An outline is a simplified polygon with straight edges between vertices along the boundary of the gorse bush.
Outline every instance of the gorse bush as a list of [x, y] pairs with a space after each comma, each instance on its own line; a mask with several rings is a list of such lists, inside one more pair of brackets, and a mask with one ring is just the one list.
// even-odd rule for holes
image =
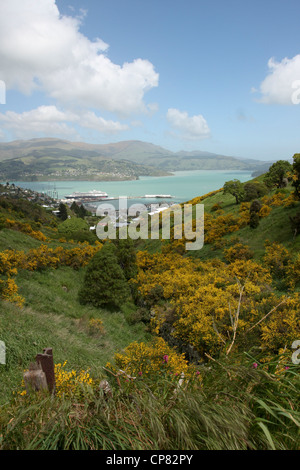
[[28, 223], [24, 223], [19, 221], [8, 219], [6, 219], [4, 223], [4, 227], [10, 229], [22, 232], [40, 241], [44, 242], [48, 239], [47, 238], [42, 232], [38, 230], [34, 230], [30, 224]]
[[151, 343], [132, 343], [125, 349], [124, 353], [117, 353], [114, 358], [115, 366], [109, 363], [105, 366], [116, 372], [120, 369], [125, 371], [124, 379], [127, 380], [127, 375], [147, 378], [151, 378], [154, 374], [167, 376], [171, 379], [177, 380], [183, 376], [187, 380], [193, 378], [200, 378], [200, 373], [195, 366], [189, 365], [184, 354], [180, 354], [172, 348], [160, 337], [154, 339]]
[[0, 253], [0, 299], [16, 303], [21, 306], [25, 300], [17, 294], [18, 288], [14, 278], [18, 273], [19, 270], [36, 271], [41, 271], [50, 268], [56, 269], [63, 265], [78, 269], [87, 265], [90, 260], [102, 247], [101, 243], [97, 242], [94, 246], [87, 244], [83, 244], [70, 249], [65, 249], [60, 246], [54, 249], [44, 244], [37, 248], [31, 249], [26, 252], [13, 250], [6, 250]]
[[238, 243], [229, 248], [224, 250], [224, 257], [229, 263], [239, 259], [247, 260], [253, 258], [254, 254], [250, 249], [249, 246], [245, 245], [241, 243]]
[[266, 250], [263, 259], [264, 264], [268, 267], [271, 273], [274, 278], [282, 278], [286, 276], [287, 272], [287, 267], [291, 260], [291, 256], [288, 250], [279, 243], [269, 243], [267, 240], [265, 244], [266, 246]]
[[[77, 219], [67, 219], [60, 227], [71, 226], [70, 235], [57, 231], [52, 240], [31, 240], [25, 251], [11, 249], [0, 252], [0, 298], [22, 305], [24, 301], [18, 291], [28, 298], [22, 312], [14, 305], [2, 302], [6, 313], [16, 312], [17, 319], [28, 318], [29, 333], [22, 331], [14, 341], [15, 356], [8, 358], [21, 375], [20, 367], [23, 350], [29, 355], [44, 341], [46, 333], [35, 335], [39, 330], [38, 323], [64, 327], [55, 331], [53, 347], [63, 342], [59, 363], [55, 365], [56, 394], [50, 397], [46, 392], [16, 393], [0, 409], [0, 449], [73, 450], [183, 450], [295, 450], [300, 448], [299, 365], [292, 362], [292, 343], [300, 337], [300, 259], [297, 234], [298, 176], [298, 166], [294, 166], [280, 181], [272, 181], [272, 189], [267, 193], [265, 184], [254, 181], [244, 184], [234, 181], [219, 190], [189, 201], [193, 205], [204, 202], [208, 208], [204, 213], [205, 246], [200, 253], [186, 253], [185, 238], [176, 239], [177, 233], [184, 233], [182, 224], [172, 226], [171, 239], [164, 243], [123, 240], [89, 243], [65, 244], [78, 233]], [[10, 228], [32, 236], [39, 231], [39, 221], [13, 220]], [[50, 291], [46, 309], [36, 298], [41, 291], [47, 297], [46, 288]], [[96, 354], [104, 348], [107, 352], [103, 364], [96, 360]], [[1, 220], [10, 219], [0, 203]], [[130, 330], [130, 340], [123, 339], [123, 331]], [[70, 316], [71, 322], [64, 323], [62, 316]], [[90, 235], [86, 225], [82, 232]], [[290, 181], [296, 192], [291, 193]], [[291, 220], [297, 227], [292, 231]], [[72, 368], [67, 365], [71, 358]]]
[[14, 279], [10, 277], [8, 277], [8, 278], [4, 280], [0, 279], [0, 299], [11, 302], [15, 303], [20, 307], [22, 307], [25, 301], [25, 300], [22, 296], [18, 294], [18, 287]]
[[[297, 293], [291, 293], [287, 296], [277, 294], [275, 284], [278, 273], [282, 268], [280, 251], [267, 247], [263, 265], [249, 258], [251, 252], [241, 244], [224, 251], [228, 258], [229, 264], [216, 259], [203, 261], [183, 257], [175, 253], [149, 255], [144, 252], [138, 253], [139, 274], [134, 282], [141, 298], [152, 312], [151, 327], [156, 334], [162, 334], [167, 324], [174, 342], [193, 347], [205, 360], [205, 354], [218, 355], [229, 350], [236, 351], [256, 345], [257, 348], [262, 347], [266, 355], [277, 352], [291, 341], [291, 336], [298, 337], [300, 316], [298, 310], [299, 299]], [[276, 336], [276, 342], [267, 340], [266, 331], [282, 332]], [[173, 306], [175, 313], [171, 319], [168, 314], [168, 305]], [[286, 316], [289, 310], [294, 313], [290, 315], [290, 324]], [[291, 264], [283, 265], [284, 270], [290, 268]]]
[[[75, 398], [78, 400], [84, 399], [85, 394], [88, 388], [95, 389], [99, 384], [92, 377], [89, 370], [82, 370], [78, 371], [74, 369], [67, 370], [67, 360], [63, 364], [59, 363], [54, 365], [55, 383], [55, 397], [62, 397]], [[26, 396], [27, 394], [24, 383], [22, 383], [23, 390], [18, 393], [22, 396]]]

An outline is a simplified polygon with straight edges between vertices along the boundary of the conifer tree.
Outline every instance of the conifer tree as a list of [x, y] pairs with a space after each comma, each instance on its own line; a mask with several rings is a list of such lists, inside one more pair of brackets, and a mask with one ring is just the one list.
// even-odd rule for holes
[[59, 205], [59, 215], [58, 215], [60, 219], [64, 221], [65, 220], [68, 218], [67, 208], [66, 208], [65, 204], [61, 203]]
[[128, 237], [125, 239], [116, 239], [112, 241], [116, 247], [116, 253], [118, 260], [118, 262], [123, 271], [125, 278], [128, 280], [136, 277], [138, 271], [137, 266], [137, 260], [136, 253], [132, 239]]
[[117, 308], [119, 307], [130, 298], [130, 291], [124, 274], [118, 262], [115, 246], [111, 243], [107, 242], [102, 248], [92, 259], [87, 267], [82, 288], [79, 293], [79, 299], [80, 303], [85, 304], [89, 303], [96, 307], [112, 307]]

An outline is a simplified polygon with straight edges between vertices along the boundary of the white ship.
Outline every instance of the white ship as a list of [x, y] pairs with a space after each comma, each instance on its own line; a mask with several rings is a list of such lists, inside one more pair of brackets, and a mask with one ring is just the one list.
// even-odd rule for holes
[[156, 195], [145, 195], [144, 198], [172, 198], [175, 196], [169, 195], [160, 194]]
[[108, 198], [108, 194], [105, 192], [97, 190], [91, 190], [93, 191], [83, 192], [75, 192], [69, 195], [65, 195], [65, 199], [70, 200], [77, 200], [94, 201], [106, 199]]

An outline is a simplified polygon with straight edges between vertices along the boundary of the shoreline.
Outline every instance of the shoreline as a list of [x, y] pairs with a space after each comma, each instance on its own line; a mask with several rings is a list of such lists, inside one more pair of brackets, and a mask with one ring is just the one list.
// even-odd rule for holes
[[223, 186], [224, 182], [235, 178], [239, 179], [243, 182], [251, 180], [251, 172], [240, 170], [235, 171], [225, 170], [202, 170], [194, 171], [189, 170], [174, 172], [173, 176], [157, 177], [143, 176], [136, 180], [117, 181], [63, 180], [32, 181], [14, 181], [15, 185], [42, 193], [49, 194], [55, 193], [55, 196], [62, 200], [67, 195], [74, 192], [86, 192], [92, 190], [100, 190], [105, 192], [111, 197], [119, 198], [121, 196], [126, 196], [134, 199], [142, 195], [173, 195], [178, 202], [192, 199], [200, 194], [205, 194]]

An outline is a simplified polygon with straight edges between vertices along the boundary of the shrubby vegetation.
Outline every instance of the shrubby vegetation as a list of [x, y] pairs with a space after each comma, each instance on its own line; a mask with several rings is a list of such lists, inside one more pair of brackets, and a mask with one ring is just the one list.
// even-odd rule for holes
[[[296, 153], [293, 165], [278, 164], [270, 168], [268, 174], [245, 184], [228, 182], [223, 188], [189, 201], [192, 205], [205, 203], [205, 246], [198, 252], [185, 252], [185, 239], [177, 240], [174, 234], [183, 227], [173, 227], [171, 240], [153, 244], [123, 240], [65, 245], [69, 240], [59, 241], [63, 225], [82, 224], [83, 218], [59, 223], [57, 232], [48, 230], [45, 242], [32, 238], [39, 246], [26, 250], [8, 249], [0, 252], [0, 293], [3, 305], [12, 302], [24, 309], [24, 300], [18, 291], [19, 273], [41, 273], [67, 266], [82, 274], [82, 285], [76, 285], [78, 311], [83, 308], [99, 314], [85, 321], [89, 337], [100, 341], [100, 347], [108, 347], [108, 340], [101, 342], [110, 326], [115, 310], [122, 311], [132, 330], [141, 324], [145, 331], [145, 340], [129, 342], [123, 349], [115, 347], [109, 360], [102, 365], [101, 372], [88, 363], [85, 368], [68, 367], [69, 358], [56, 364], [57, 393], [54, 399], [42, 394], [27, 395], [21, 385], [15, 391], [15, 396], [0, 412], [0, 447], [4, 449], [136, 449], [237, 450], [300, 449], [299, 365], [292, 361], [292, 343], [300, 338], [300, 319], [299, 190], [299, 159]], [[24, 236], [33, 237], [14, 223], [7, 230], [20, 230]], [[83, 329], [82, 322], [75, 327]]]
[[110, 243], [105, 243], [103, 247], [91, 260], [87, 268], [82, 287], [79, 292], [79, 300], [81, 304], [89, 303], [97, 307], [105, 306], [108, 307], [119, 308], [130, 298], [130, 292], [124, 272], [118, 262], [118, 257], [116, 253], [116, 247]]
[[84, 242], [86, 241], [92, 244], [98, 239], [95, 234], [91, 232], [88, 223], [80, 216], [74, 217], [66, 218], [58, 227], [58, 233], [60, 237], [65, 239], [69, 241], [69, 240], [73, 240], [79, 242]]

